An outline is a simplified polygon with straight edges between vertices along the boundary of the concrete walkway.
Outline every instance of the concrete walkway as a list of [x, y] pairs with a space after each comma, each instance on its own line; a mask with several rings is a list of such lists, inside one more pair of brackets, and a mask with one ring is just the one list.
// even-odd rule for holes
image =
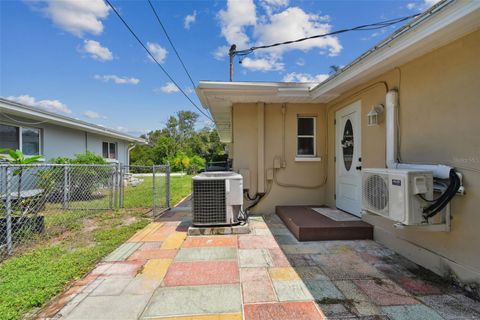
[[168, 213], [159, 221], [150, 224], [113, 252], [90, 273], [67, 291], [44, 310], [40, 317], [70, 319], [169, 319], [265, 320], [365, 319], [429, 319], [480, 319], [480, 305], [444, 283], [441, 279], [372, 241], [349, 241], [297, 242], [277, 216], [252, 217], [250, 235], [186, 237], [189, 223], [187, 206]]

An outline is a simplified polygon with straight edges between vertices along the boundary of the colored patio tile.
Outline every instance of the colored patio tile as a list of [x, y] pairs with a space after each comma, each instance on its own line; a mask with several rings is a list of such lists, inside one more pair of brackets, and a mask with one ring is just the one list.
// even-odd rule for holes
[[283, 245], [296, 245], [300, 243], [293, 235], [275, 235], [275, 238], [278, 244]]
[[291, 267], [282, 267], [278, 268], [269, 268], [269, 272], [272, 280], [282, 281], [295, 280], [300, 280], [300, 278], [295, 269]]
[[269, 267], [273, 266], [273, 262], [267, 249], [239, 249], [238, 251], [240, 267], [244, 268], [245, 267]]
[[239, 235], [239, 248], [242, 249], [265, 249], [278, 248], [278, 245], [274, 237], [270, 236], [243, 235]]
[[133, 279], [131, 278], [105, 278], [90, 294], [90, 296], [111, 296], [120, 295], [125, 288]]
[[179, 249], [181, 246], [187, 235], [185, 232], [173, 232], [165, 239], [163, 243], [161, 248], [164, 249]]
[[142, 243], [138, 242], [128, 242], [123, 244], [102, 260], [107, 261], [123, 261], [127, 259], [133, 252], [142, 246]]
[[335, 280], [354, 279], [385, 278], [385, 275], [364, 261], [356, 254], [338, 254], [334, 255], [316, 255], [311, 257], [317, 262], [317, 264], [331, 280]]
[[313, 300], [313, 297], [309, 290], [306, 286], [301, 280], [279, 281], [273, 280], [273, 285], [279, 301], [300, 301]]
[[244, 303], [255, 303], [262, 302], [277, 301], [268, 272], [266, 268], [240, 268], [240, 277], [242, 285], [243, 299]]
[[224, 314], [216, 314], [204, 315], [186, 316], [164, 317], [156, 317], [150, 318], [150, 317], [147, 319], [158, 320], [242, 320], [243, 318], [241, 313], [226, 313]]
[[270, 302], [277, 301], [276, 296], [271, 282], [268, 278], [254, 281], [246, 281], [242, 282], [243, 302], [246, 303], [251, 303]]
[[376, 280], [356, 280], [354, 281], [357, 286], [363, 290], [366, 294], [375, 304], [383, 306], [392, 305], [401, 305], [416, 304], [420, 303], [416, 300], [400, 287], [393, 282], [389, 280], [381, 279]]
[[133, 236], [128, 240], [126, 241], [129, 242], [140, 242], [150, 233], [162, 227], [163, 223], [155, 222], [153, 222], [151, 223], [141, 230], [140, 230]]
[[151, 259], [146, 263], [141, 271], [138, 276], [146, 279], [155, 280], [162, 280], [167, 272], [168, 269], [172, 262], [172, 259]]
[[173, 259], [179, 250], [175, 249], [166, 249], [157, 248], [153, 249], [140, 249], [136, 251], [129, 256], [128, 260], [139, 260], [160, 259]]
[[105, 262], [98, 264], [96, 268], [91, 272], [92, 275], [103, 276], [129, 276], [134, 277], [146, 262], [145, 260], [137, 260], [133, 261], [113, 262]]
[[353, 305], [360, 316], [368, 316], [377, 315], [381, 313], [380, 309], [375, 305], [371, 301], [367, 295], [350, 280], [342, 280], [340, 281], [336, 281], [334, 282], [337, 288], [342, 292], [346, 299], [352, 301]]
[[163, 242], [161, 241], [153, 241], [151, 242], [144, 242], [140, 248], [137, 250], [143, 250], [156, 249], [160, 248]]
[[301, 266], [299, 267], [295, 267], [295, 270], [302, 280], [329, 280], [329, 279], [323, 272], [319, 267], [311, 266]]
[[70, 320], [101, 319], [116, 319], [114, 320], [123, 319], [127, 320], [132, 319], [137, 319], [149, 300], [150, 295], [121, 295], [119, 296], [103, 296], [87, 297], [74, 308], [64, 319]]
[[290, 263], [287, 257], [280, 248], [276, 248], [274, 249], [268, 249], [268, 251], [272, 260], [273, 264], [273, 266], [278, 267], [289, 267]]
[[161, 280], [148, 279], [148, 278], [141, 277], [137, 277], [133, 279], [132, 279], [129, 284], [125, 287], [122, 293], [123, 294], [132, 295], [136, 295], [151, 294], [160, 286], [161, 282]]
[[315, 254], [287, 254], [286, 256], [288, 260], [290, 265], [296, 267], [317, 266], [318, 266], [318, 261], [317, 263], [315, 257], [314, 259]]
[[161, 287], [156, 290], [142, 316], [145, 318], [149, 318], [161, 316], [175, 316], [198, 315], [226, 313], [240, 313], [242, 303], [240, 289], [239, 285], [208, 285], [210, 286]]
[[219, 260], [237, 260], [237, 249], [229, 247], [207, 247], [205, 248], [183, 248], [179, 250], [175, 258], [175, 261], [196, 261]]
[[343, 295], [336, 287], [332, 281], [326, 280], [308, 280], [304, 282], [315, 300], [320, 303], [323, 303], [329, 300], [336, 299], [344, 299]]
[[236, 261], [198, 261], [194, 262], [176, 262], [171, 265], [164, 279], [164, 285], [168, 287], [177, 286], [188, 286], [216, 284], [230, 284], [239, 282], [239, 273], [238, 266]]
[[183, 248], [206, 247], [237, 247], [238, 242], [237, 235], [227, 236], [215, 235], [217, 236], [208, 236], [188, 237], [185, 241], [182, 246]]
[[[397, 306], [383, 307], [382, 309], [391, 320], [405, 320], [418, 319], [439, 320], [444, 319], [437, 313], [433, 310], [423, 305], [410, 305], [408, 306]], [[459, 317], [454, 319], [460, 319]]]
[[280, 320], [278, 319], [287, 320], [320, 320], [325, 318], [320, 313], [313, 302], [280, 302], [278, 303], [254, 304], [246, 304], [244, 307], [244, 314], [245, 320]]
[[259, 236], [272, 236], [272, 235], [271, 231], [267, 228], [257, 228], [252, 230], [253, 234]]
[[[358, 319], [355, 314], [355, 313], [350, 310], [352, 308], [349, 306], [345, 306], [344, 304], [338, 303], [334, 303], [336, 304], [318, 304], [318, 309], [319, 307], [320, 311], [326, 318], [331, 319], [343, 319], [347, 320], [349, 319], [353, 320], [354, 319]], [[379, 319], [374, 319], [377, 320]]]
[[[480, 312], [476, 311], [465, 297], [461, 296], [459, 300], [454, 297], [449, 295], [431, 295], [427, 296], [419, 297], [422, 302], [437, 312], [441, 316], [445, 319], [480, 319]], [[476, 301], [477, 307], [480, 307], [480, 303]]]
[[319, 242], [308, 242], [310, 243], [289, 244], [283, 245], [281, 246], [283, 250], [286, 254], [327, 254], [328, 252], [323, 243]]
[[398, 284], [405, 290], [410, 293], [414, 295], [437, 295], [442, 293], [442, 289], [434, 286], [420, 279], [408, 277], [409, 276], [404, 276], [393, 280]]
[[271, 228], [269, 229], [272, 234], [275, 235], [292, 235], [292, 234], [287, 228], [283, 227], [284, 228]]
[[176, 226], [163, 225], [162, 227], [155, 230], [146, 235], [142, 240], [142, 242], [154, 242], [163, 241], [169, 236], [173, 233], [176, 232]]

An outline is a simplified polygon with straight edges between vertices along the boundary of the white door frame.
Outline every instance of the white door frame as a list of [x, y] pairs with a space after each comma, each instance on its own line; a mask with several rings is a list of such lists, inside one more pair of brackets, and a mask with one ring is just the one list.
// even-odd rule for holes
[[[362, 204], [361, 165], [361, 101], [359, 100], [339, 110], [335, 114], [336, 125], [335, 132], [336, 180], [336, 206], [340, 209], [360, 217]], [[353, 152], [350, 167], [348, 170], [344, 161], [342, 142], [344, 137], [345, 123], [349, 120], [352, 125], [353, 143]]]

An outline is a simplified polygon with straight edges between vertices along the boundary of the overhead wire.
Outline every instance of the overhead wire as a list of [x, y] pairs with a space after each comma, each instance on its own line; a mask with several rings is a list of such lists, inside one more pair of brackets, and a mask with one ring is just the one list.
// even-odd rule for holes
[[142, 41], [123, 18], [117, 10], [109, 0], [105, 0], [112, 9], [117, 16], [132, 35], [137, 41], [145, 50], [152, 59], [168, 78], [178, 89], [193, 106], [203, 115], [210, 120], [213, 121], [213, 119], [199, 107], [197, 105], [187, 94], [178, 84], [162, 65], [158, 61], [155, 57], [145, 45]]
[[169, 35], [160, 18], [151, 0], [147, 0], [156, 18], [167, 38], [174, 51], [182, 66], [187, 75], [191, 82], [193, 87], [195, 87], [195, 84], [192, 78], [178, 52]]
[[420, 15], [421, 13], [411, 15], [407, 16], [383, 21], [370, 24], [362, 25], [351, 28], [343, 29], [338, 30], [322, 34], [315, 35], [294, 40], [287, 41], [270, 44], [271, 45], [254, 46], [248, 49], [242, 50], [236, 50], [231, 53], [231, 55], [244, 56], [250, 54], [256, 50], [262, 49], [266, 49], [283, 45], [287, 45], [313, 39], [325, 37], [335, 35], [352, 31], [360, 31], [381, 29], [416, 17]]

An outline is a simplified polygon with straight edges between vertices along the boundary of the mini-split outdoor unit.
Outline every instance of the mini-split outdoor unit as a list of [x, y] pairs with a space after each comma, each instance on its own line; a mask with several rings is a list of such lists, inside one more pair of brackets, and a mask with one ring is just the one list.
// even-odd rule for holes
[[238, 217], [243, 205], [243, 183], [241, 174], [233, 172], [205, 172], [193, 177], [193, 225], [198, 226], [233, 225], [239, 222]]
[[364, 211], [380, 215], [387, 218], [405, 225], [418, 225], [426, 221], [423, 217], [423, 207], [428, 205], [427, 200], [432, 200], [433, 196], [433, 176], [431, 171], [427, 171], [400, 169], [382, 169], [364, 169], [362, 174], [363, 208]]

